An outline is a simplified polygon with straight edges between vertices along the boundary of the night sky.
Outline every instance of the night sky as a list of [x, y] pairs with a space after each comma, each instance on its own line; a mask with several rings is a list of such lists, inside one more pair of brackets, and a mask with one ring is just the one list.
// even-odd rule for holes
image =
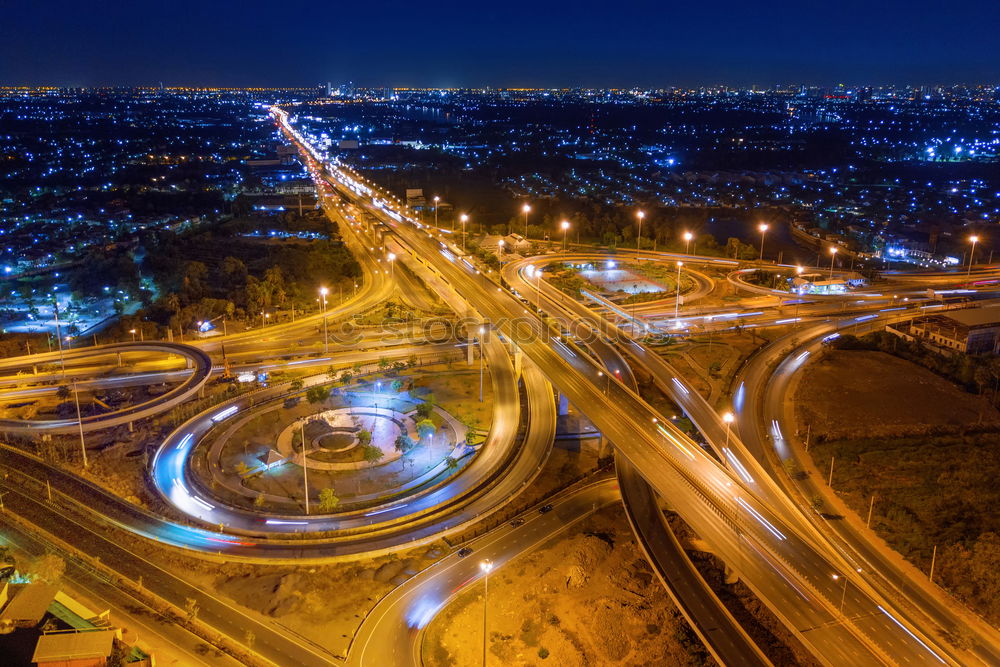
[[859, 0], [775, 2], [570, 1], [426, 2], [315, 0], [242, 1], [0, 0], [0, 85], [174, 85], [293, 86], [352, 80], [358, 85], [431, 86], [653, 86], [718, 84], [771, 84], [998, 83], [1000, 78], [1000, 1]]

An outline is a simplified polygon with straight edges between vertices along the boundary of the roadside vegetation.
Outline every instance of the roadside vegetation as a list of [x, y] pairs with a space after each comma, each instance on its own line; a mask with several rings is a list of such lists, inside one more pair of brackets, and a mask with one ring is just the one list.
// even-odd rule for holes
[[[1000, 562], [1000, 513], [994, 511], [1000, 501], [1000, 489], [995, 480], [1000, 471], [1000, 414], [990, 404], [992, 397], [973, 395], [931, 371], [958, 371], [971, 377], [991, 360], [971, 359], [942, 360], [923, 351], [921, 366], [867, 348], [892, 342], [893, 337], [876, 336], [860, 341], [851, 337], [806, 371], [795, 397], [800, 437], [811, 430], [809, 453], [824, 476], [833, 459], [833, 489], [864, 522], [872, 509], [871, 526], [891, 547], [928, 575], [934, 559], [934, 581], [994, 624], [1000, 622], [1000, 579], [996, 575], [996, 564]], [[919, 353], [917, 346], [906, 346], [907, 355]]]

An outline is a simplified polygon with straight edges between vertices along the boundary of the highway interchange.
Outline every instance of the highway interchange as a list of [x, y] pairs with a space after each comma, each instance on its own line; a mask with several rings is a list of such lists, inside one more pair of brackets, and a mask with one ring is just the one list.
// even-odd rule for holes
[[[162, 413], [196, 396], [220, 367], [211, 360], [224, 352], [240, 369], [349, 367], [378, 360], [465, 354], [466, 339], [430, 345], [409, 334], [387, 344], [372, 337], [315, 346], [321, 324], [372, 308], [401, 288], [416, 307], [428, 311], [434, 303], [416, 287], [424, 283], [472, 327], [484, 327], [479, 343], [495, 397], [487, 442], [464, 473], [396, 501], [329, 515], [261, 515], [224, 504], [190, 473], [197, 447], [231, 422], [295, 393], [285, 382], [211, 406], [183, 422], [161, 441], [150, 461], [149, 478], [168, 508], [162, 513], [139, 508], [86, 480], [11, 447], [2, 449], [7, 506], [49, 532], [90, 545], [125, 576], [139, 576], [164, 597], [194, 595], [208, 612], [203, 618], [220, 632], [239, 639], [240, 612], [109, 540], [108, 526], [211, 559], [286, 563], [327, 562], [389, 553], [459, 533], [501, 509], [531, 483], [544, 465], [555, 434], [555, 391], [569, 399], [615, 447], [616, 477], [605, 476], [562, 492], [547, 515], [529, 511], [518, 527], [504, 523], [471, 543], [476, 559], [448, 556], [388, 594], [365, 619], [346, 657], [350, 665], [419, 664], [420, 632], [447, 601], [478, 580], [477, 559], [488, 556], [499, 567], [606, 504], [622, 500], [641, 547], [674, 600], [713, 655], [723, 664], [770, 664], [695, 571], [662, 513], [664, 506], [681, 517], [823, 665], [1000, 664], [1000, 641], [995, 630], [956, 612], [951, 603], [874, 547], [871, 534], [846, 522], [828, 521], [808, 506], [817, 480], [796, 483], [783, 474], [781, 461], [799, 455], [788, 441], [787, 390], [796, 373], [830, 336], [845, 330], [874, 327], [942, 305], [926, 291], [969, 282], [954, 274], [893, 276], [892, 291], [798, 300], [744, 283], [733, 261], [690, 255], [573, 250], [508, 262], [501, 272], [485, 270], [458, 249], [451, 236], [409, 217], [403, 207], [342, 166], [322, 160], [281, 109], [272, 109], [280, 128], [297, 144], [313, 174], [323, 207], [342, 230], [365, 275], [354, 295], [325, 311], [266, 328], [187, 343], [137, 342], [12, 358], [0, 363], [0, 387], [0, 400], [13, 401], [56, 390], [47, 380], [72, 378], [83, 389], [169, 381], [177, 384], [154, 400], [77, 421], [0, 422], [0, 429], [13, 433], [97, 431]], [[744, 326], [797, 326], [753, 356], [733, 383], [732, 409], [738, 416], [735, 428], [645, 341], [647, 334], [728, 329], [740, 322]], [[667, 298], [625, 310], [571, 299], [541, 278], [549, 264], [614, 261], [684, 262], [694, 285], [683, 304]], [[340, 664], [339, 657], [256, 621], [257, 653], [275, 664]], [[695, 442], [639, 396], [633, 369], [639, 369], [690, 418], [705, 442]], [[699, 308], [695, 302], [715, 287], [708, 270], [722, 271], [754, 301], [754, 308]], [[962, 651], [943, 638], [964, 626], [973, 633], [972, 649]], [[43, 479], [55, 489], [60, 502], [41, 501]], [[119, 353], [139, 359], [130, 372], [121, 368]], [[289, 347], [307, 342], [312, 353], [288, 354]], [[324, 374], [306, 376], [305, 385], [329, 383]], [[988, 284], [996, 273], [980, 268], [974, 277]]]

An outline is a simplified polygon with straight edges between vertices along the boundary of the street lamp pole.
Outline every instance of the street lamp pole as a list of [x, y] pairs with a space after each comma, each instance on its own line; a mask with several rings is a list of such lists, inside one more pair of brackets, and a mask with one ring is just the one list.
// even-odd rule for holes
[[480, 373], [479, 402], [483, 403], [484, 368], [483, 355], [483, 337], [485, 333], [485, 327], [480, 326], [478, 342], [479, 346], [479, 362], [480, 360], [479, 369]]
[[838, 250], [836, 247], [831, 247], [830, 250], [831, 257], [831, 261], [829, 279], [832, 280], [833, 276], [834, 265], [834, 261]]
[[683, 265], [683, 261], [677, 261], [677, 278], [675, 306], [675, 323], [679, 322], [679, 311], [680, 289], [681, 269]]
[[460, 217], [462, 225], [463, 237], [463, 245], [462, 247], [464, 253], [466, 249], [466, 225], [469, 216], [463, 212]]
[[306, 442], [304, 431], [305, 420], [303, 420], [300, 425], [301, 446], [302, 456], [302, 462], [304, 482], [304, 490], [305, 514], [308, 516], [310, 512], [309, 501], [308, 474], [308, 468]]
[[685, 253], [690, 255], [690, 243], [693, 238], [693, 234], [689, 231], [684, 233], [683, 237], [686, 243], [686, 248]]
[[567, 233], [571, 223], [565, 220], [560, 223], [561, 228], [563, 232], [563, 251], [566, 251], [567, 247]]
[[480, 568], [484, 575], [484, 596], [483, 619], [483, 666], [485, 667], [486, 663], [488, 638], [487, 631], [487, 617], [488, 595], [488, 576], [493, 567], [492, 561], [487, 559], [480, 562]]
[[976, 245], [979, 239], [977, 235], [972, 235], [969, 239], [972, 244], [971, 252], [970, 253], [968, 266], [967, 277], [968, 279], [971, 275], [971, 271]]
[[525, 233], [524, 235], [526, 240], [528, 237], [528, 215], [531, 210], [531, 206], [526, 203], [522, 207], [522, 211], [524, 215], [525, 225]]
[[727, 412], [722, 416], [723, 420], [726, 425], [726, 442], [725, 446], [728, 447], [730, 436], [731, 426], [735, 418], [732, 412]]
[[86, 470], [88, 466], [88, 461], [85, 443], [81, 412], [78, 395], [77, 385], [75, 381], [73, 383], [73, 388], [74, 398], [78, 422], [80, 442], [83, 462], [83, 466]]
[[761, 234], [761, 240], [759, 261], [762, 261], [763, 257], [763, 252], [765, 235], [767, 230], [769, 229], [769, 225], [765, 223], [761, 223], [758, 227]]
[[438, 228], [438, 205], [440, 200], [440, 196], [434, 196], [433, 200], [434, 202], [434, 212], [435, 228]]
[[321, 299], [323, 315], [324, 350], [325, 354], [329, 352], [328, 343], [329, 345], [329, 340], [327, 330], [327, 321], [326, 310], [327, 300], [326, 298], [329, 291], [327, 287], [321, 287], [320, 290]]
[[390, 252], [387, 257], [390, 264], [390, 274], [392, 279], [394, 280], [394, 262], [396, 258], [395, 252]]

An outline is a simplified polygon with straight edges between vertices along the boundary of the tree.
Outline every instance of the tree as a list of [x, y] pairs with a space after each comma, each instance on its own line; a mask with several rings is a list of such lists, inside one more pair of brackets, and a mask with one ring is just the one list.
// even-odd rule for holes
[[334, 488], [329, 487], [321, 490], [319, 496], [319, 511], [326, 514], [331, 513], [339, 506], [340, 500], [335, 494]]
[[240, 461], [235, 465], [235, 469], [238, 475], [242, 477], [246, 475], [251, 471], [249, 467], [244, 461]]
[[303, 389], [304, 385], [304, 380], [301, 378], [297, 378], [291, 381], [290, 388], [293, 392], [297, 392]]
[[406, 434], [400, 434], [396, 439], [394, 444], [397, 451], [405, 453], [413, 448], [417, 443]]
[[419, 421], [416, 426], [419, 437], [422, 439], [430, 438], [436, 433], [436, 427], [432, 421], [428, 419], [424, 419]]
[[197, 617], [198, 612], [200, 611], [200, 607], [196, 599], [192, 598], [186, 598], [185, 604], [184, 608], [187, 616], [187, 621], [190, 621]]
[[353, 378], [353, 374], [350, 371], [346, 370], [341, 373], [340, 377], [340, 381], [344, 384], [349, 384]]
[[392, 391], [396, 393], [400, 392], [403, 386], [403, 382], [397, 378], [391, 383], [391, 387]]
[[69, 387], [65, 385], [61, 385], [57, 390], [57, 397], [62, 401], [68, 400], [71, 394], [71, 391]]
[[378, 365], [379, 369], [384, 371], [389, 367], [391, 363], [389, 359], [385, 357], [380, 357], [378, 360]]
[[259, 508], [263, 506], [265, 501], [264, 493], [259, 492], [254, 499], [253, 503], [255, 508]]
[[319, 386], [310, 387], [306, 392], [306, 397], [309, 403], [319, 404], [324, 402], [330, 397], [330, 392], [327, 387]]
[[416, 414], [421, 420], [425, 420], [429, 419], [434, 410], [434, 404], [426, 401], [417, 405], [415, 410]]
[[450, 470], [457, 468], [458, 464], [458, 460], [453, 457], [449, 456], [445, 460], [446, 467]]
[[372, 445], [365, 445], [363, 454], [365, 461], [371, 465], [373, 465], [383, 458], [384, 454], [380, 448]]
[[52, 584], [57, 583], [64, 574], [66, 566], [65, 561], [60, 557], [52, 553], [48, 553], [35, 557], [30, 563], [28, 569], [28, 573], [33, 580], [40, 580]]
[[357, 433], [357, 437], [358, 441], [361, 446], [366, 447], [371, 444], [372, 437], [372, 433], [366, 429], [362, 429]]

